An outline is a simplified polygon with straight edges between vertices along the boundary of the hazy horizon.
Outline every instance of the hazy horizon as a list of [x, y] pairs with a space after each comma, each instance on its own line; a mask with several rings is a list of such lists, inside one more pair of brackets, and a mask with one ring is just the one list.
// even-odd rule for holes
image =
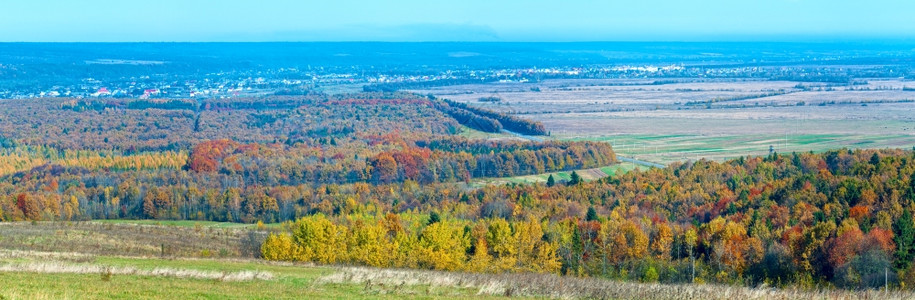
[[777, 0], [754, 3], [736, 3], [720, 0], [695, 1], [687, 3], [665, 0], [654, 0], [634, 2], [576, 0], [559, 2], [543, 1], [489, 1], [435, 2], [409, 0], [381, 3], [348, 0], [316, 3], [284, 0], [269, 0], [256, 3], [236, 0], [222, 1], [190, 1], [166, 0], [155, 3], [126, 3], [108, 0], [90, 0], [75, 2], [54, 0], [7, 3], [0, 19], [0, 42], [347, 42], [368, 41], [391, 42], [531, 42], [654, 41], [669, 42], [750, 41], [792, 42], [891, 41], [915, 39], [915, 22], [910, 22], [908, 12], [915, 11], [915, 3], [896, 0], [874, 0], [863, 6], [851, 1], [802, 0]]

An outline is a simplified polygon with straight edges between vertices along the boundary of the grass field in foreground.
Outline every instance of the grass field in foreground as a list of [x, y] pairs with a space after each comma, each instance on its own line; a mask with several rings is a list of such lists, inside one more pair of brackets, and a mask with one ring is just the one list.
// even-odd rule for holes
[[[11, 268], [28, 268], [36, 265], [45, 267], [40, 271], [0, 271], [0, 299], [353, 299], [376, 298], [492, 298], [485, 295], [477, 295], [478, 289], [422, 284], [407, 284], [387, 287], [361, 283], [326, 281], [321, 278], [336, 273], [334, 268], [297, 265], [275, 265], [257, 261], [160, 259], [107, 257], [93, 257], [88, 259], [60, 257], [48, 267], [47, 259], [40, 256], [6, 256], [0, 251], [0, 267]], [[189, 273], [226, 273], [253, 270], [272, 275], [271, 279], [257, 279], [238, 281], [230, 281], [161, 275], [114, 274], [106, 278], [105, 272], [81, 274], [71, 266], [87, 268], [102, 266], [117, 270], [124, 267], [139, 270], [169, 269]]]
[[[854, 291], [829, 289], [817, 290], [799, 290], [699, 284], [647, 284], [540, 274], [484, 274], [339, 266], [335, 267], [272, 263], [258, 260], [172, 259], [93, 256], [83, 254], [0, 250], [0, 299], [405, 299], [485, 299], [508, 298], [601, 299], [856, 299], [910, 299], [913, 295], [907, 292], [874, 290]], [[258, 274], [245, 277], [234, 274]]]

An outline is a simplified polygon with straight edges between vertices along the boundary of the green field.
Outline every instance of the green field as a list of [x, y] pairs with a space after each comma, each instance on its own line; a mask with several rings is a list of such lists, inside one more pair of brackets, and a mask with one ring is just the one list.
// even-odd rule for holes
[[[551, 174], [557, 182], [563, 181], [567, 181], [571, 179], [571, 171], [563, 171], [561, 172], [555, 172], [540, 174], [519, 176], [500, 178], [488, 178], [474, 179], [473, 184], [478, 185], [496, 184], [496, 185], [512, 183], [522, 184], [545, 183]], [[647, 167], [624, 162], [608, 166], [597, 168], [579, 170], [575, 170], [584, 180], [589, 181], [624, 173], [634, 170], [645, 170]]]
[[758, 135], [715, 135], [711, 136], [701, 135], [621, 135], [569, 138], [573, 140], [593, 140], [611, 143], [618, 154], [642, 160], [666, 164], [677, 161], [695, 160], [703, 158], [715, 160], [724, 160], [749, 155], [768, 155], [770, 146], [778, 153], [803, 152], [819, 152], [832, 149], [849, 148], [911, 148], [915, 143], [915, 136], [909, 135], [832, 134], [756, 134]]

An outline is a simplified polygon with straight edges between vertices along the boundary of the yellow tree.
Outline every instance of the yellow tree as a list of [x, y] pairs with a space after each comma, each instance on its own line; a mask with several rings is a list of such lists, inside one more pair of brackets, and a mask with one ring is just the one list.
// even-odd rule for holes
[[462, 268], [466, 258], [466, 250], [469, 246], [469, 240], [464, 236], [462, 228], [450, 224], [450, 222], [443, 221], [428, 225], [423, 231], [420, 238], [419, 257], [419, 262], [421, 266], [439, 270], [456, 270]]
[[665, 223], [662, 223], [657, 225], [656, 231], [654, 233], [652, 237], [651, 246], [651, 250], [657, 259], [662, 260], [669, 260], [670, 258], [671, 247], [673, 240], [673, 234], [670, 226]]
[[486, 238], [488, 245], [492, 247], [492, 251], [496, 256], [496, 260], [494, 267], [496, 272], [510, 270], [514, 268], [518, 262], [516, 255], [518, 250], [516, 240], [512, 233], [511, 227], [506, 220], [500, 218], [490, 219]]
[[536, 263], [531, 265], [531, 271], [542, 273], [558, 273], [561, 269], [562, 265], [559, 257], [557, 253], [558, 247], [559, 249], [558, 243], [541, 241], [538, 244], [533, 261]]
[[690, 228], [683, 234], [683, 238], [690, 258], [691, 268], [690, 273], [691, 271], [691, 282], [695, 282], [695, 259], [694, 252], [697, 245], [698, 235], [694, 228]]
[[628, 244], [624, 236], [619, 231], [619, 221], [618, 214], [614, 213], [611, 213], [611, 217], [600, 224], [600, 229], [598, 233], [600, 243], [599, 243], [597, 251], [599, 253], [602, 271], [602, 274], [606, 275], [608, 271], [607, 267], [611, 264], [616, 265], [622, 261], [625, 254], [625, 249], [621, 247]]
[[306, 260], [324, 263], [336, 263], [338, 259], [343, 257], [346, 252], [345, 233], [346, 235], [345, 227], [335, 225], [323, 215], [320, 214], [300, 219], [294, 224], [293, 241], [303, 248], [303, 254]]
[[294, 243], [292, 237], [284, 233], [282, 234], [270, 234], [264, 242], [261, 248], [261, 252], [264, 259], [268, 260], [287, 261], [295, 261], [306, 260], [307, 258], [303, 257], [303, 250], [301, 247]]
[[465, 270], [472, 272], [476, 272], [480, 273], [485, 272], [492, 272], [492, 266], [491, 266], [493, 258], [489, 253], [487, 245], [485, 239], [480, 238], [475, 241], [474, 246], [474, 253], [473, 255], [465, 266]]
[[350, 260], [355, 262], [377, 267], [386, 267], [390, 266], [393, 252], [390, 246], [392, 244], [387, 242], [386, 237], [386, 231], [383, 225], [378, 223], [372, 224], [367, 224], [360, 220], [356, 220], [352, 226], [347, 241], [347, 249], [349, 249]]
[[638, 225], [631, 221], [626, 220], [621, 227], [621, 232], [625, 237], [626, 243], [624, 246], [626, 250], [626, 255], [627, 259], [632, 260], [640, 259], [645, 257], [649, 244], [647, 235], [640, 229]]
[[392, 266], [398, 267], [413, 268], [419, 267], [419, 258], [416, 254], [419, 252], [420, 244], [417, 235], [404, 231], [398, 231], [392, 238], [393, 241], [391, 247], [395, 251], [393, 252], [394, 258], [392, 261]]
[[537, 256], [536, 247], [542, 243], [543, 235], [543, 231], [540, 223], [531, 217], [525, 222], [518, 222], [514, 224], [513, 240], [517, 243], [516, 251], [518, 267], [526, 271], [533, 271], [539, 263], [536, 260]]
[[749, 265], [756, 262], [762, 258], [762, 242], [757, 238], [750, 238], [747, 234], [746, 228], [741, 224], [719, 217], [706, 224], [705, 229], [708, 241], [713, 247], [713, 254], [717, 261], [720, 267], [727, 267], [739, 276], [744, 272]]

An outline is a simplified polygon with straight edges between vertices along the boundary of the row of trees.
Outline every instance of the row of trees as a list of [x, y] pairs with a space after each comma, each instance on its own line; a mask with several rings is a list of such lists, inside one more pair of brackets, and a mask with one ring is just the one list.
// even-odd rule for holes
[[380, 267], [424, 268], [442, 270], [462, 270], [474, 272], [500, 272], [509, 271], [559, 273], [561, 265], [557, 256], [557, 242], [544, 240], [544, 230], [540, 221], [533, 220], [510, 222], [503, 219], [493, 219], [471, 222], [440, 220], [433, 217], [423, 224], [416, 220], [409, 222], [402, 221], [400, 215], [388, 214], [380, 219], [361, 219], [357, 215], [338, 224], [322, 215], [318, 215], [302, 218], [291, 224], [291, 234], [283, 233], [269, 235], [262, 247], [262, 257], [272, 260], [297, 261], [309, 261], [329, 264], [338, 263], [359, 264]]
[[353, 147], [333, 139], [328, 142], [332, 147], [324, 149], [304, 145], [296, 146], [278, 145], [242, 144], [228, 140], [207, 141], [194, 146], [187, 165], [192, 171], [210, 173], [239, 174], [251, 184], [319, 184], [363, 182], [387, 183], [411, 180], [424, 184], [439, 182], [467, 181], [480, 177], [502, 177], [605, 166], [616, 162], [615, 154], [610, 146], [604, 143], [584, 142], [552, 142], [540, 143], [509, 141], [474, 141], [460, 138], [408, 141], [398, 139], [377, 141], [376, 147]]
[[452, 106], [444, 102], [436, 102], [435, 107], [440, 111], [448, 115], [456, 120], [461, 124], [473, 129], [485, 132], [498, 133], [504, 128], [501, 123], [495, 119], [477, 114], [462, 108]]
[[542, 123], [528, 120], [504, 114], [458, 102], [445, 99], [442, 101], [452, 108], [465, 110], [477, 115], [497, 121], [506, 129], [515, 132], [527, 135], [547, 135], [548, 133]]
[[540, 143], [501, 141], [475, 141], [454, 138], [445, 140], [419, 141], [415, 144], [429, 147], [409, 147], [403, 150], [382, 152], [370, 160], [372, 180], [377, 183], [386, 183], [408, 179], [424, 183], [453, 181], [457, 180], [468, 181], [472, 178], [489, 177], [504, 177], [605, 166], [616, 162], [616, 155], [608, 144], [584, 142], [556, 142]]
[[10, 175], [17, 172], [24, 172], [40, 166], [53, 165], [84, 168], [88, 170], [147, 170], [170, 169], [179, 170], [186, 166], [188, 159], [188, 154], [182, 151], [178, 152], [169, 151], [157, 152], [147, 152], [127, 154], [119, 151], [64, 150], [49, 147], [37, 146], [11, 146], [0, 148], [0, 176]]
[[[888, 283], [909, 288], [915, 278], [910, 264], [892, 265], [895, 256], [912, 254], [911, 250], [901, 251], [897, 247], [907, 232], [899, 227], [912, 226], [911, 213], [904, 213], [893, 230], [875, 228], [864, 234], [853, 220], [845, 221], [837, 227], [830, 222], [810, 230], [791, 230], [776, 241], [767, 242], [743, 224], [720, 217], [699, 225], [679, 225], [663, 221], [622, 217], [627, 209], [621, 207], [602, 218], [592, 208], [584, 219], [572, 218], [556, 221], [516, 216], [512, 222], [500, 217], [471, 220], [454, 219], [437, 215], [389, 214], [384, 216], [352, 215], [329, 218], [321, 214], [302, 218], [286, 226], [287, 231], [271, 234], [261, 247], [263, 258], [270, 260], [315, 262], [327, 264], [342, 264], [498, 273], [503, 272], [534, 272], [610, 278], [649, 282], [685, 283], [711, 282], [779, 285], [798, 284], [811, 287], [824, 282], [812, 274], [826, 267], [834, 272], [831, 280], [825, 283], [847, 288], [880, 287]], [[826, 250], [816, 249], [818, 243]]]

